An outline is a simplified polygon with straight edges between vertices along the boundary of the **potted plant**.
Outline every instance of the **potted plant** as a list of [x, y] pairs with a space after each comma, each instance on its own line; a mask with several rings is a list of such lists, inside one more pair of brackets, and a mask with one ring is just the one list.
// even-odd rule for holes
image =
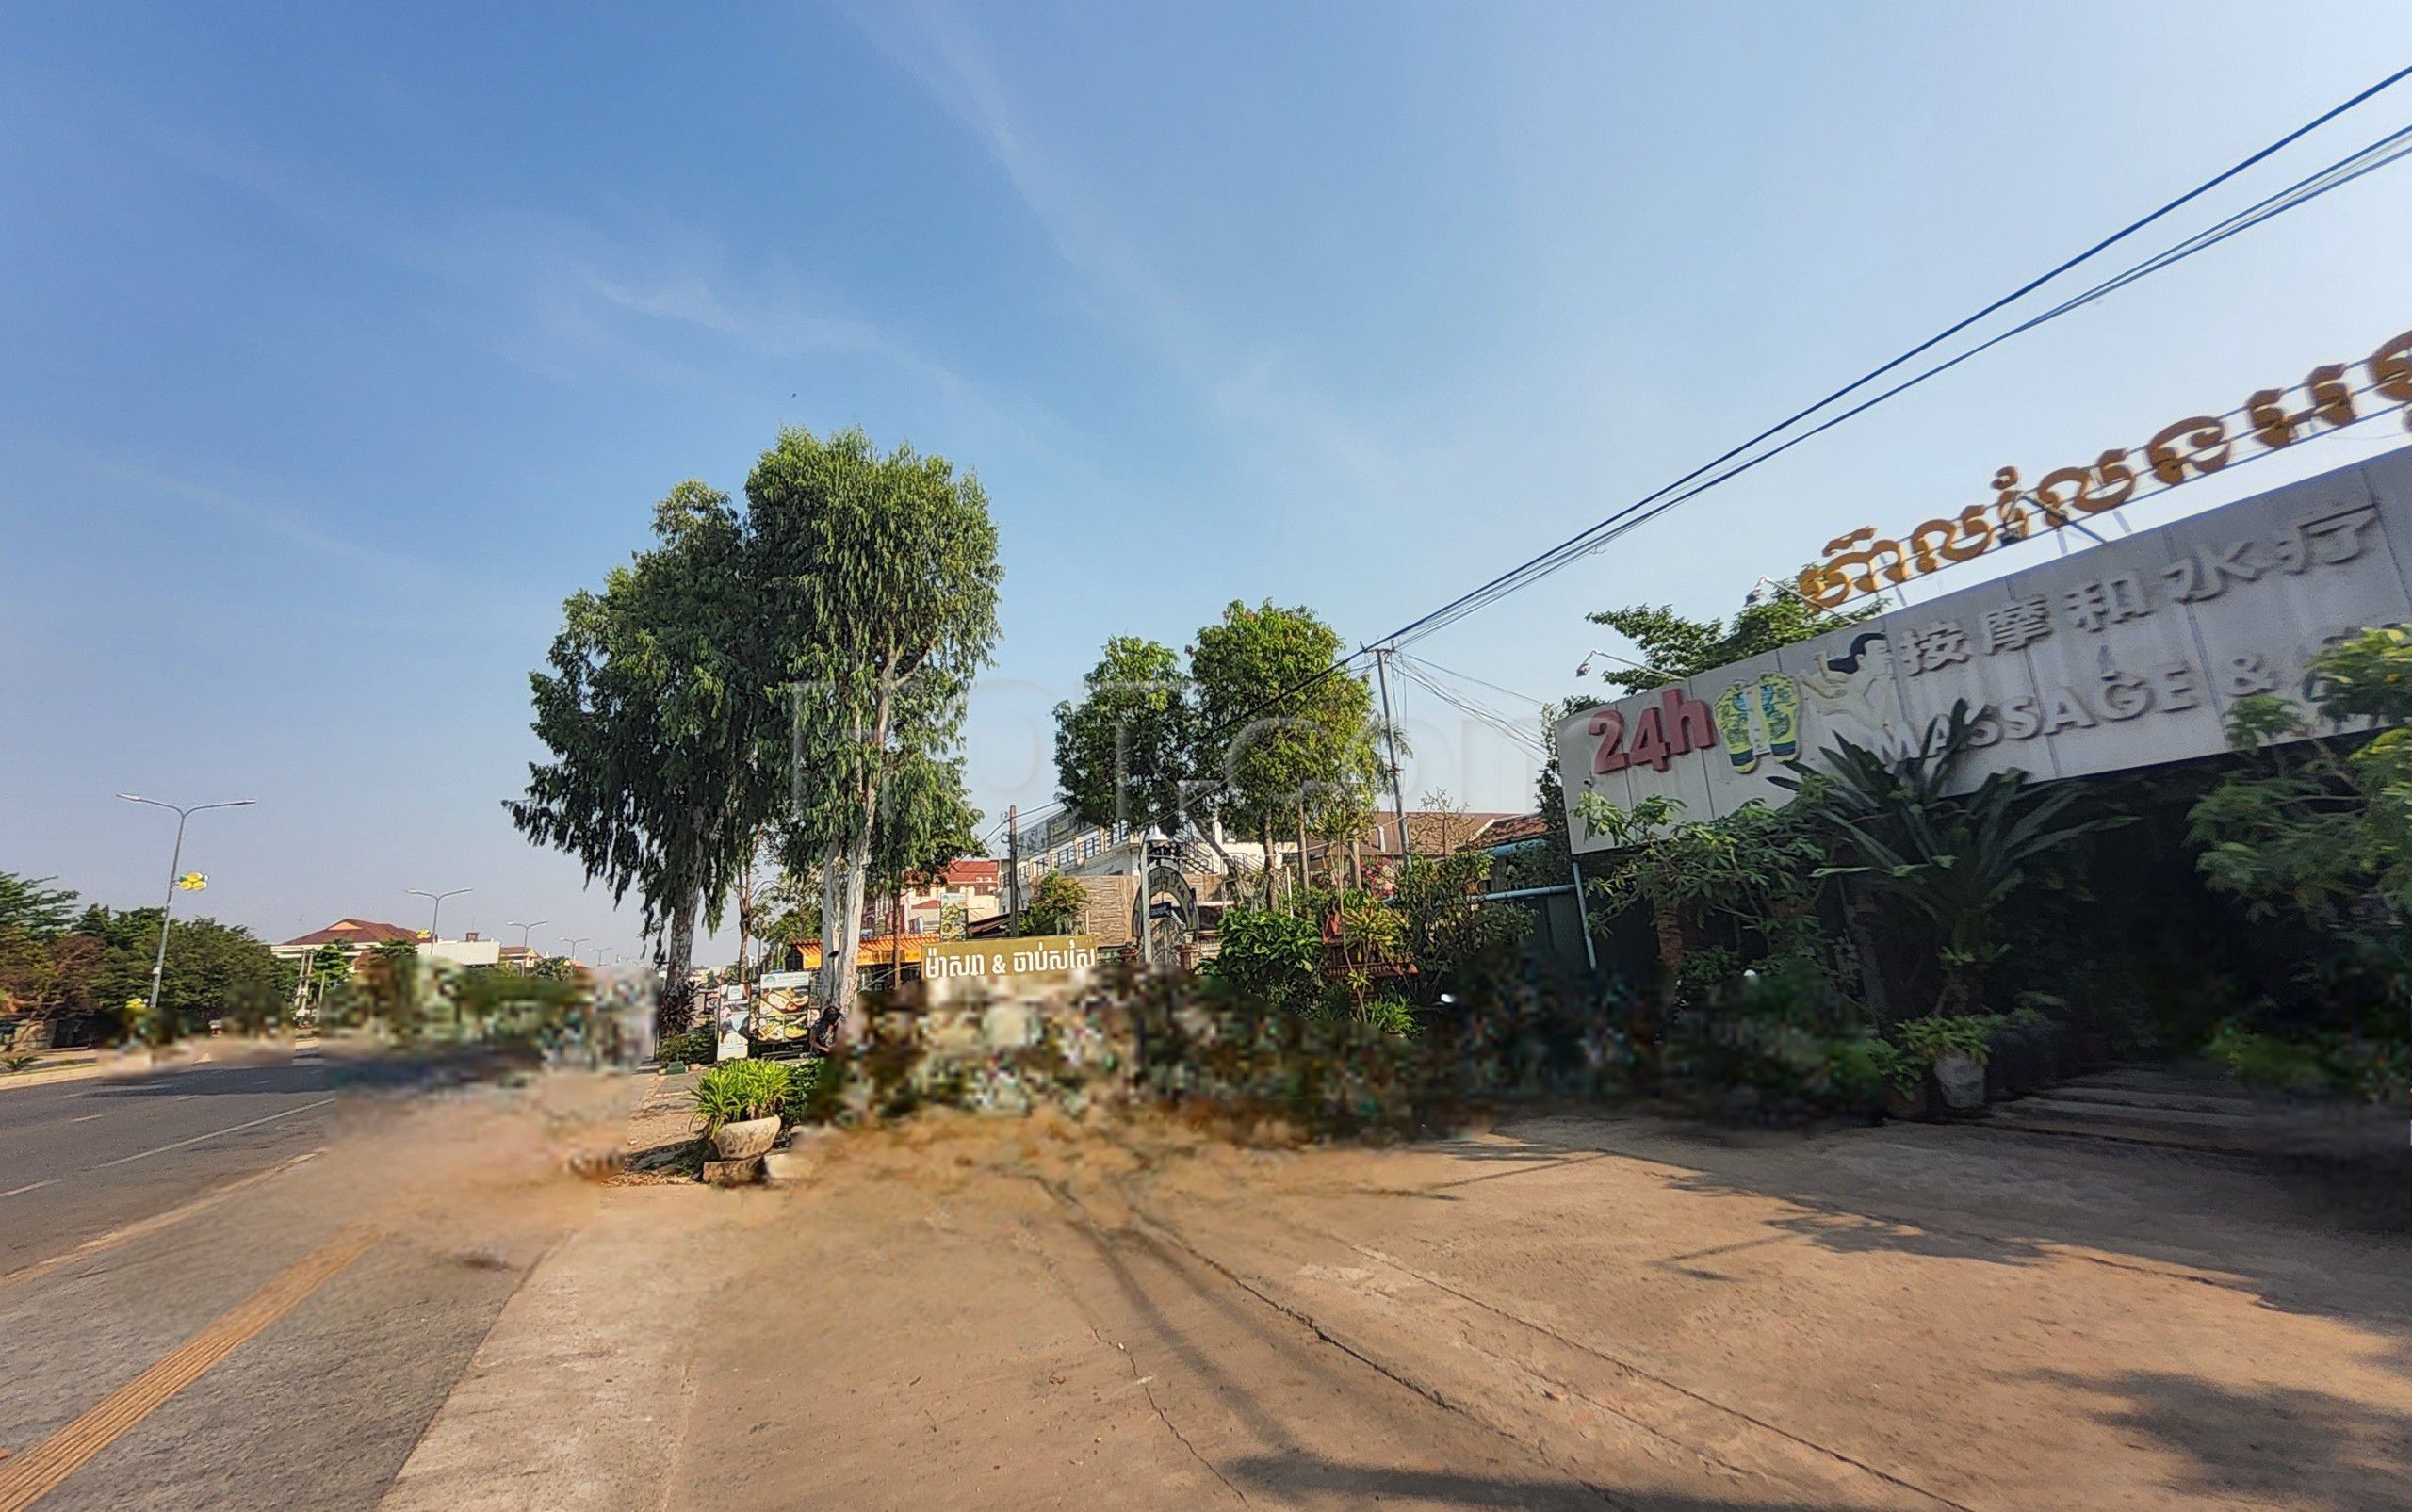
[[1990, 1021], [1984, 1018], [1931, 1016], [1903, 1023], [1898, 1032], [1902, 1047], [1913, 1060], [1930, 1065], [1946, 1107], [1957, 1111], [1972, 1111], [1985, 1106], [1984, 1066], [1989, 1057]]
[[790, 1090], [790, 1070], [784, 1063], [748, 1059], [732, 1061], [714, 1065], [700, 1078], [693, 1097], [706, 1136], [721, 1161], [746, 1161], [764, 1155], [776, 1141]]

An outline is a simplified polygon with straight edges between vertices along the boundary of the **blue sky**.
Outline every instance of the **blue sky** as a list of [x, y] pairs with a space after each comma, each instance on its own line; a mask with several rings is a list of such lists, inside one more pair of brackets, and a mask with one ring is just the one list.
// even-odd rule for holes
[[[1312, 603], [1354, 641], [1377, 635], [1676, 475], [2412, 58], [2412, 8], [2096, 3], [2075, 5], [905, 7], [55, 7], [0, 23], [0, 508], [8, 543], [0, 604], [0, 862], [127, 905], [163, 884], [168, 826], [111, 792], [262, 802], [197, 821], [187, 862], [211, 874], [207, 910], [280, 938], [340, 915], [419, 919], [406, 888], [476, 887], [446, 907], [447, 932], [524, 919], [633, 951], [637, 919], [517, 838], [500, 811], [532, 755], [524, 694], [566, 595], [641, 545], [651, 502], [688, 475], [734, 490], [779, 424], [861, 425], [976, 468], [1004, 533], [1004, 640], [970, 727], [975, 796], [992, 813], [1049, 797], [1045, 716], [1113, 632], [1181, 642], [1233, 597]], [[2368, 350], [2412, 322], [2410, 165], [2388, 171], [1956, 371], [1418, 648], [1432, 660], [1542, 698], [1572, 691], [1589, 610], [1645, 598], [1716, 612], [1845, 529], [1977, 503], [1997, 465], [2056, 466]], [[1413, 790], [1442, 785], [1483, 806], [1523, 806], [1530, 766], [1420, 694]], [[2412, 117], [2404, 86], [2172, 230], [2200, 224]], [[2371, 428], [2139, 512], [2142, 524], [2377, 450]]]

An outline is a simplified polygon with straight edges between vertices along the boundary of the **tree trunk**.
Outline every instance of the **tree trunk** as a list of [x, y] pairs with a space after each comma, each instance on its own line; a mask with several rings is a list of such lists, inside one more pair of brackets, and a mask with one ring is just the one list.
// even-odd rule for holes
[[859, 789], [860, 815], [852, 834], [832, 847], [824, 881], [823, 964], [816, 984], [816, 1000], [824, 1010], [835, 1008], [842, 1038], [859, 1041], [864, 1028], [859, 1001], [859, 939], [866, 879], [879, 799], [882, 792], [896, 662], [893, 656], [881, 670], [878, 697], [872, 726], [867, 733], [857, 723], [855, 733], [864, 747], [864, 766]]
[[694, 894], [683, 899], [673, 910], [664, 937], [664, 976], [662, 986], [665, 992], [676, 990], [685, 982], [691, 969], [695, 921], [700, 906], [700, 887]]
[[1279, 872], [1273, 837], [1270, 812], [1260, 812], [1259, 837], [1263, 853], [1264, 875], [1264, 906], [1269, 912], [1278, 906], [1277, 884]]
[[865, 868], [848, 844], [831, 846], [823, 871], [822, 966], [816, 975], [814, 997], [824, 1012], [834, 1011], [842, 1036], [853, 1036], [859, 1029], [856, 991]]

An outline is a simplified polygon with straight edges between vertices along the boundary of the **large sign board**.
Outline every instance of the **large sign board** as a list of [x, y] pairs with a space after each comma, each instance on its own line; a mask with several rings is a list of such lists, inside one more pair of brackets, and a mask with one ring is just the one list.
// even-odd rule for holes
[[2404, 449], [2057, 560], [1569, 718], [1556, 731], [1572, 844], [1578, 854], [1610, 848], [1577, 813], [1576, 796], [1591, 792], [1622, 808], [1654, 795], [1679, 800], [1687, 819], [1718, 818], [1753, 800], [1778, 805], [1791, 795], [1772, 780], [1841, 736], [1888, 753], [1915, 749], [1928, 728], [1964, 698], [1980, 716], [1975, 746], [1958, 779], [1971, 787], [1991, 772], [2021, 768], [2042, 780], [2107, 773], [2222, 753], [2227, 710], [2239, 697], [2268, 691], [2298, 695], [2307, 661], [2325, 644], [2367, 626], [2412, 622], [2412, 449]]
[[931, 982], [970, 979], [1066, 979], [1097, 966], [1098, 943], [1093, 935], [1070, 935], [929, 944], [921, 956], [924, 979]]

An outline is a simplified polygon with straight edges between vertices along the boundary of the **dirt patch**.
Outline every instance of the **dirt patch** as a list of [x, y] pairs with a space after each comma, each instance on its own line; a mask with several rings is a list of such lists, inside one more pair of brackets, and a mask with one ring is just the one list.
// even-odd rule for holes
[[1403, 1149], [1247, 1149], [1166, 1120], [1072, 1121], [1051, 1113], [1016, 1121], [941, 1115], [819, 1141], [803, 1188], [709, 1198], [717, 1289], [698, 1306], [670, 1505], [703, 1507], [739, 1500], [888, 1507], [1280, 1505], [1747, 1507], [2395, 1507], [2412, 1469], [2412, 1325], [2401, 1289], [2405, 1238], [2306, 1227], [2280, 1176], [1941, 1130], [1704, 1138], [1652, 1120], [1557, 1119]]

